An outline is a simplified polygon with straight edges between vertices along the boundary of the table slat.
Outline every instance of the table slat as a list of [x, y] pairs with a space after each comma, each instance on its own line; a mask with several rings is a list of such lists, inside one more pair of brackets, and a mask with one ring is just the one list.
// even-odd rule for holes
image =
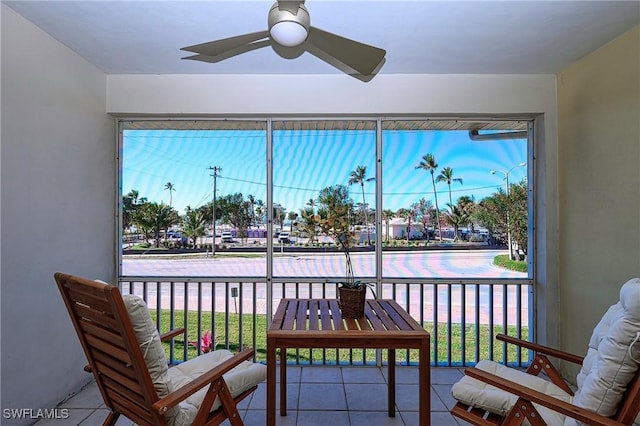
[[286, 311], [288, 306], [288, 300], [282, 300], [279, 304], [269, 329], [273, 329], [278, 330], [282, 328], [282, 323]]
[[356, 320], [358, 324], [360, 329], [363, 330], [368, 331], [372, 330], [372, 328], [367, 318], [366, 313], [365, 316]]
[[404, 317], [401, 316], [397, 311], [389, 302], [385, 300], [380, 300], [380, 304], [393, 321], [396, 326], [401, 330], [410, 330], [414, 327], [411, 327]]
[[295, 319], [295, 316], [297, 311], [297, 307], [300, 302], [301, 301], [298, 299], [288, 301], [288, 305], [286, 311], [282, 327], [283, 330], [292, 330]]
[[383, 306], [379, 304], [372, 304], [372, 307], [384, 325], [385, 329], [388, 331], [394, 331], [398, 330], [397, 326], [395, 325], [393, 321], [386, 312], [383, 307]]
[[329, 301], [329, 302], [331, 310], [331, 314], [334, 326], [334, 330], [343, 330], [344, 328], [342, 323], [342, 319], [341, 312], [339, 306], [338, 301], [334, 299], [333, 299]]
[[325, 299], [321, 299], [319, 302], [319, 306], [322, 326], [322, 330], [333, 330], [329, 308], [329, 302]]
[[302, 331], [307, 330], [307, 312], [308, 300], [300, 300], [297, 307], [296, 314], [296, 330]]
[[358, 330], [360, 329], [355, 319], [351, 318], [344, 318], [344, 321], [346, 325], [346, 329], [349, 330]]
[[311, 299], [313, 300], [309, 300], [309, 320], [308, 325], [309, 330], [319, 330], [319, 323], [318, 318], [319, 320], [320, 312], [318, 308], [319, 301], [315, 299]]
[[372, 307], [372, 302], [368, 300], [365, 304], [365, 316], [371, 325], [373, 330], [384, 330], [384, 326], [377, 315], [374, 311]]
[[390, 303], [391, 308], [393, 308], [399, 315], [403, 317], [410, 329], [417, 331], [424, 331], [424, 327], [419, 324], [410, 314], [396, 303]]

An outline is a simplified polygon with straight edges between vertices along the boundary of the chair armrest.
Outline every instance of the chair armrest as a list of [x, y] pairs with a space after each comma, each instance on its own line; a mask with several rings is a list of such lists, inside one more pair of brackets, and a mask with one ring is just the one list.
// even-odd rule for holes
[[503, 334], [497, 334], [496, 339], [521, 347], [533, 350], [537, 352], [580, 365], [582, 365], [584, 358], [580, 356], [542, 345], [527, 341]]
[[587, 424], [597, 426], [624, 426], [623, 424], [615, 420], [594, 413], [585, 409], [547, 395], [541, 392], [531, 389], [519, 384], [479, 369], [471, 367], [465, 370], [465, 374], [473, 378], [518, 396], [533, 403], [538, 404]]
[[194, 393], [221, 377], [227, 372], [253, 356], [255, 352], [253, 348], [246, 348], [202, 375], [159, 400], [153, 404], [154, 408], [161, 416], [170, 408], [176, 405]]
[[161, 342], [164, 342], [173, 338], [185, 332], [185, 328], [178, 328], [171, 330], [168, 332], [160, 334], [160, 338]]

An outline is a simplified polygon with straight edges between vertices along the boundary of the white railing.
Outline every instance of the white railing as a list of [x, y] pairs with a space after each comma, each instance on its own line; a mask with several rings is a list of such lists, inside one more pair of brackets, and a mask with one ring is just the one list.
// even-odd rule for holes
[[[186, 325], [184, 334], [177, 337], [166, 348], [172, 362], [179, 362], [199, 354], [202, 350], [199, 343], [206, 331], [213, 331], [218, 340], [217, 348], [223, 347], [234, 350], [247, 346], [256, 348], [256, 360], [264, 361], [266, 357], [267, 312], [273, 312], [282, 298], [336, 298], [336, 287], [334, 283], [315, 279], [291, 279], [272, 282], [272, 293], [268, 292], [266, 279], [252, 277], [143, 277], [126, 276], [119, 279], [122, 292], [142, 296], [147, 303], [159, 329], [165, 331]], [[533, 283], [528, 279], [479, 279], [475, 280], [419, 279], [383, 280], [380, 298], [394, 299], [431, 333], [432, 363], [439, 366], [457, 366], [472, 365], [482, 359], [493, 359], [507, 364], [527, 365], [531, 359], [528, 351], [518, 351], [494, 340], [493, 336], [500, 332], [528, 340], [533, 336], [532, 319]], [[376, 364], [386, 362], [386, 353], [355, 348], [350, 350], [301, 349], [288, 351], [289, 362], [300, 364]], [[417, 356], [410, 350], [397, 354], [397, 362], [408, 365], [417, 362]]]

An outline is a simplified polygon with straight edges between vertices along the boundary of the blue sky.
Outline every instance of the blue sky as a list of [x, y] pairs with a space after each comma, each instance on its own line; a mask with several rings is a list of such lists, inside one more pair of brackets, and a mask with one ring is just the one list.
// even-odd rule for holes
[[[211, 201], [213, 194], [212, 166], [222, 167], [217, 182], [218, 196], [239, 192], [246, 196], [250, 194], [266, 202], [266, 133], [262, 131], [216, 130], [199, 131], [185, 130], [127, 130], [124, 137], [122, 173], [122, 190], [124, 195], [134, 188], [150, 201], [169, 203], [169, 192], [163, 188], [170, 181], [176, 189], [172, 194], [172, 206], [182, 214], [186, 206], [198, 207]], [[527, 161], [526, 140], [511, 140], [476, 142], [470, 140], [466, 131], [383, 131], [383, 208], [394, 210], [409, 206], [423, 197], [434, 201], [430, 173], [415, 169], [427, 152], [433, 154], [439, 166], [438, 171], [445, 167], [452, 167], [454, 178], [463, 178], [463, 184], [453, 183], [452, 188], [452, 201], [463, 195], [473, 196], [479, 201], [505, 185], [503, 173], [491, 174], [491, 170], [510, 171], [510, 183], [518, 182], [526, 176], [526, 167], [518, 167], [519, 163]], [[375, 130], [325, 130], [309, 131], [273, 131], [274, 202], [279, 203], [289, 211], [298, 211], [325, 186], [348, 183], [350, 173], [358, 166], [367, 166], [367, 177], [375, 177]], [[443, 208], [449, 200], [447, 184], [441, 183], [437, 185], [439, 206]], [[365, 183], [366, 202], [375, 208], [375, 182]], [[359, 184], [351, 187], [352, 198], [359, 203], [362, 196]]]

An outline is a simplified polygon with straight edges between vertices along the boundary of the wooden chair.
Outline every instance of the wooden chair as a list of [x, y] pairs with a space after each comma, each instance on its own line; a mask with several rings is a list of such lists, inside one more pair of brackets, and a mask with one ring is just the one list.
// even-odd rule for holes
[[[158, 333], [141, 298], [129, 295], [122, 296], [117, 287], [95, 281], [57, 272], [55, 278], [89, 363], [85, 370], [92, 371], [106, 406], [112, 411], [103, 424], [113, 426], [120, 415], [124, 415], [139, 425], [218, 425], [228, 418], [231, 424], [235, 426], [243, 424], [237, 409], [237, 403], [252, 393], [266, 377], [266, 365], [247, 361], [254, 356], [254, 349], [248, 348], [234, 355], [224, 350], [212, 351], [168, 369]], [[171, 338], [185, 331], [179, 330], [168, 333], [165, 337]]]
[[[473, 368], [466, 369], [464, 377], [452, 387], [452, 394], [458, 401], [451, 411], [452, 414], [474, 425], [518, 425], [522, 424], [564, 426], [583, 424], [592, 425], [632, 425], [640, 410], [640, 313], [640, 279], [636, 278], [625, 283], [620, 292], [620, 301], [611, 307], [594, 330], [587, 355], [582, 357], [544, 346], [503, 335], [497, 335], [496, 339], [534, 351], [534, 360], [526, 371], [517, 370], [489, 361], [481, 361]], [[578, 386], [575, 392], [563, 379], [548, 357], [574, 363], [582, 366], [576, 381]], [[537, 376], [542, 372], [546, 373], [547, 379]]]

